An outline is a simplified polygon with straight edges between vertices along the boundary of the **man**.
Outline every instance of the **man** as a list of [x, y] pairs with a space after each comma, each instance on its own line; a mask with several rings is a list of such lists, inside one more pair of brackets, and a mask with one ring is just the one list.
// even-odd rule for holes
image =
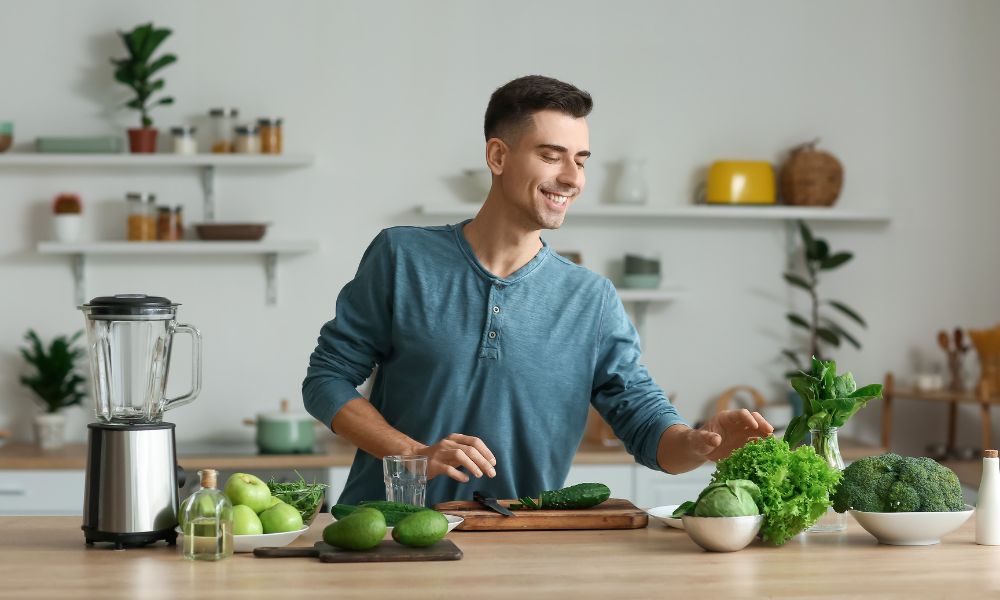
[[[427, 504], [470, 497], [477, 488], [495, 497], [512, 498], [562, 486], [585, 427], [589, 405], [595, 406], [641, 465], [676, 474], [725, 456], [751, 438], [769, 435], [773, 429], [759, 414], [744, 410], [719, 413], [700, 429], [689, 429], [640, 362], [639, 339], [610, 280], [556, 255], [540, 237], [541, 229], [557, 229], [585, 186], [584, 166], [590, 156], [587, 117], [593, 105], [589, 94], [556, 79], [531, 75], [507, 83], [492, 94], [485, 116], [486, 158], [494, 184], [476, 218], [456, 225], [436, 227], [394, 227], [380, 232], [363, 256], [356, 277], [339, 293], [335, 318], [323, 327], [303, 385], [304, 404], [311, 414], [359, 447], [340, 503], [385, 498], [380, 459], [388, 454], [428, 456]], [[355, 390], [370, 374], [379, 366], [368, 401]]]

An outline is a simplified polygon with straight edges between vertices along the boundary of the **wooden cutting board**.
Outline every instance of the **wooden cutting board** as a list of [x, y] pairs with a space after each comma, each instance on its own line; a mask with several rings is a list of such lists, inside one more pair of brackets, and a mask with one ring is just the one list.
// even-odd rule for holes
[[423, 548], [415, 548], [404, 546], [392, 540], [383, 540], [377, 547], [363, 551], [350, 551], [337, 548], [322, 541], [317, 541], [313, 547], [262, 547], [254, 549], [254, 556], [262, 558], [275, 558], [306, 557], [319, 558], [320, 562], [337, 563], [401, 562], [459, 560], [463, 557], [463, 552], [450, 540], [444, 539], [429, 547]]
[[[608, 529], [634, 529], [647, 527], [648, 517], [646, 512], [638, 508], [628, 500], [611, 498], [599, 505], [588, 509], [572, 510], [517, 510], [514, 517], [506, 517], [490, 510], [475, 501], [454, 501], [437, 504], [433, 508], [439, 511], [462, 517], [466, 520], [455, 529], [468, 531], [541, 530]], [[500, 500], [501, 505], [508, 506], [517, 500]]]

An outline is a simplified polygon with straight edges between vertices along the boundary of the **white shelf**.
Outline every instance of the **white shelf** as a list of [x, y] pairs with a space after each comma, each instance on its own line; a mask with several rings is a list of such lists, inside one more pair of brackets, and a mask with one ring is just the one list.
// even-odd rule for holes
[[[567, 219], [586, 218], [686, 219], [776, 220], [781, 221], [795, 220], [887, 223], [891, 219], [886, 212], [876, 211], [849, 210], [832, 207], [764, 206], [696, 205], [665, 207], [635, 206], [606, 204], [608, 205], [585, 205], [571, 207], [567, 213]], [[472, 217], [478, 210], [480, 205], [473, 203], [426, 204], [418, 207], [420, 213], [431, 216]]]
[[163, 153], [159, 154], [129, 154], [125, 153], [113, 154], [89, 153], [56, 154], [51, 153], [14, 153], [0, 155], [0, 166], [37, 167], [53, 166], [60, 167], [235, 167], [303, 167], [311, 165], [315, 159], [310, 155], [252, 155], [230, 154], [205, 154], [183, 155]]
[[76, 305], [86, 302], [86, 264], [88, 256], [118, 256], [155, 255], [166, 256], [251, 255], [263, 257], [266, 281], [266, 304], [271, 305], [277, 304], [277, 264], [279, 255], [298, 255], [316, 252], [320, 247], [319, 241], [310, 240], [265, 240], [261, 241], [197, 241], [151, 242], [108, 241], [71, 243], [43, 242], [38, 244], [37, 250], [40, 254], [72, 256]]
[[616, 290], [623, 303], [634, 302], [658, 302], [663, 303], [670, 302], [676, 299], [684, 292], [679, 288], [645, 289], [625, 289], [619, 288]]
[[195, 168], [199, 170], [203, 195], [203, 219], [208, 222], [218, 221], [218, 214], [215, 195], [215, 170], [221, 167], [250, 168], [281, 168], [304, 167], [312, 164], [314, 159], [311, 155], [198, 154], [190, 155], [168, 154], [90, 153], [57, 154], [43, 153], [0, 154], [0, 167], [24, 167], [28, 168], [49, 167], [63, 168], [96, 167], [112, 168], [119, 167], [140, 169], [161, 168]]
[[52, 254], [69, 255], [76, 254], [99, 255], [225, 255], [282, 254], [306, 254], [319, 250], [319, 242], [308, 240], [289, 240], [273, 241], [263, 240], [261, 241], [200, 241], [146, 242], [110, 241], [69, 243], [43, 242], [38, 244], [37, 251], [42, 254]]

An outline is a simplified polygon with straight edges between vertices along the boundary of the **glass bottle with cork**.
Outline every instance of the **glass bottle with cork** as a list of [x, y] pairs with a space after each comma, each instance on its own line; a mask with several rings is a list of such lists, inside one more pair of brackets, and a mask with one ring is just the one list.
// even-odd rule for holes
[[180, 518], [183, 535], [183, 555], [185, 559], [214, 561], [228, 558], [233, 554], [232, 505], [228, 498], [216, 488], [218, 472], [212, 468], [198, 471], [202, 487], [181, 504], [182, 508]]

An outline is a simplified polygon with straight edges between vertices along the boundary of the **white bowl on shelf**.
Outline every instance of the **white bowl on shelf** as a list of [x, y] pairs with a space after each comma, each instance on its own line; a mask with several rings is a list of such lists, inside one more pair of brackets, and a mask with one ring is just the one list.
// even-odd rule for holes
[[869, 512], [852, 510], [848, 511], [863, 528], [877, 539], [879, 543], [890, 545], [932, 545], [940, 542], [940, 538], [956, 530], [963, 525], [974, 512], [974, 507], [967, 504], [964, 510], [951, 512]]

